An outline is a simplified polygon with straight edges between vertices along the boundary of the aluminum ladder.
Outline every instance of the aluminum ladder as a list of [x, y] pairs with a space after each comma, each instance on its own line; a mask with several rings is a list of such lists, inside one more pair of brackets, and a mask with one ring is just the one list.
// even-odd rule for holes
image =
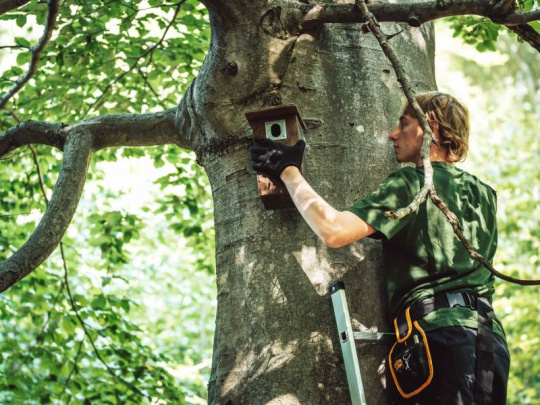
[[367, 332], [353, 331], [345, 293], [345, 286], [343, 282], [339, 281], [335, 281], [330, 286], [329, 292], [331, 296], [343, 356], [351, 399], [353, 405], [366, 405], [366, 401], [362, 381], [355, 342], [365, 343], [386, 344], [391, 344], [396, 336], [392, 333]]

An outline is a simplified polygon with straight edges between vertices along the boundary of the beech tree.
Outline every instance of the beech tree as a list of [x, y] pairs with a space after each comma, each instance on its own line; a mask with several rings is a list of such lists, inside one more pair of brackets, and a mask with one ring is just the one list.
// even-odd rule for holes
[[[8, 47], [22, 52], [3, 83], [0, 105], [9, 119], [16, 120], [26, 111], [23, 93], [41, 100], [44, 108], [33, 117], [7, 129], [0, 136], [0, 157], [28, 145], [46, 145], [62, 152], [62, 163], [53, 193], [40, 222], [28, 240], [0, 264], [0, 288], [3, 292], [36, 269], [58, 247], [77, 209], [92, 160], [104, 150], [117, 147], [171, 145], [195, 152], [210, 181], [214, 203], [218, 303], [209, 404], [347, 404], [349, 397], [328, 289], [331, 282], [340, 279], [346, 282], [350, 309], [365, 327], [390, 331], [385, 303], [384, 259], [378, 243], [369, 240], [336, 250], [325, 248], [294, 210], [265, 210], [257, 193], [256, 177], [246, 152], [253, 139], [244, 112], [287, 103], [297, 105], [306, 125], [308, 178], [318, 192], [334, 206], [343, 209], [364, 196], [397, 167], [386, 139], [402, 108], [402, 90], [393, 68], [367, 25], [366, 17], [353, 2], [202, 0], [211, 26], [211, 42], [202, 66], [193, 65], [182, 49], [186, 35], [198, 36], [202, 31], [201, 9], [197, 2], [183, 0], [172, 5], [150, 0], [147, 7], [168, 10], [159, 17], [142, 13], [137, 2], [118, 3], [46, 1], [46, 5], [27, 1], [0, 0], [0, 12], [24, 26], [28, 15], [34, 14], [45, 30], [34, 45], [22, 37]], [[394, 3], [376, 2], [366, 4], [389, 39], [383, 48], [391, 45], [408, 75], [411, 86], [418, 91], [435, 89], [433, 19], [469, 15], [483, 17], [487, 26], [485, 47], [490, 47], [489, 33], [503, 25], [540, 51], [537, 1], [528, 1], [518, 7], [514, 1], [445, 0]], [[389, 347], [377, 345], [362, 345], [358, 347], [368, 403], [385, 403], [383, 364]], [[46, 80], [49, 73], [52, 81], [69, 81], [82, 96], [45, 92], [31, 95], [32, 81]], [[84, 61], [83, 53], [94, 55], [92, 61], [102, 69], [93, 79], [98, 88], [81, 84], [72, 67]], [[128, 47], [130, 29], [144, 36], [157, 27], [162, 34]], [[144, 85], [149, 95], [139, 106], [130, 103], [129, 90]], [[47, 122], [47, 108], [65, 110], [66, 122]], [[111, 34], [108, 13], [115, 11], [121, 29]], [[108, 104], [108, 96], [125, 91], [123, 103]], [[83, 112], [69, 107], [71, 97], [81, 97]], [[179, 105], [152, 112], [174, 98]], [[198, 29], [187, 33], [178, 27], [192, 24]], [[156, 53], [168, 54], [157, 63], [152, 63]], [[169, 90], [181, 88], [190, 79], [183, 95]], [[163, 81], [173, 84], [163, 94]], [[129, 384], [137, 391], [137, 379]], [[178, 35], [167, 37], [175, 28]], [[124, 52], [114, 52], [117, 44]]]

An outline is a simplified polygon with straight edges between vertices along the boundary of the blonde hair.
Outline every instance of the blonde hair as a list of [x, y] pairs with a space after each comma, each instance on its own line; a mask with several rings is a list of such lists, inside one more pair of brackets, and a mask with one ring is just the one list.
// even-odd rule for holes
[[[465, 104], [451, 95], [445, 93], [435, 92], [431, 92], [421, 93], [416, 95], [416, 100], [426, 115], [431, 127], [433, 122], [438, 123], [440, 139], [440, 144], [448, 150], [448, 157], [451, 162], [457, 162], [465, 160], [468, 152], [468, 143], [470, 127], [469, 120], [469, 112]], [[414, 110], [408, 102], [403, 111], [404, 114], [416, 117]]]

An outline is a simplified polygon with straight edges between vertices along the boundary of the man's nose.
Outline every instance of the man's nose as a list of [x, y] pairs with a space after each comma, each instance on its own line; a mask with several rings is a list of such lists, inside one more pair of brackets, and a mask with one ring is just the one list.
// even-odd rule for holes
[[398, 128], [399, 127], [395, 127], [390, 133], [388, 139], [392, 141], [393, 141], [397, 140]]

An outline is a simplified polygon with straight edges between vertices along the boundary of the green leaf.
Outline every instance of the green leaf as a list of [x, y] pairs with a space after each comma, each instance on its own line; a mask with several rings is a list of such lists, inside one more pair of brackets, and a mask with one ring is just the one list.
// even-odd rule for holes
[[15, 40], [16, 44], [26, 47], [30, 48], [30, 43], [26, 38], [22, 37], [16, 37]]
[[21, 28], [25, 26], [27, 21], [27, 15], [25, 14], [18, 14], [16, 20], [16, 24]]

